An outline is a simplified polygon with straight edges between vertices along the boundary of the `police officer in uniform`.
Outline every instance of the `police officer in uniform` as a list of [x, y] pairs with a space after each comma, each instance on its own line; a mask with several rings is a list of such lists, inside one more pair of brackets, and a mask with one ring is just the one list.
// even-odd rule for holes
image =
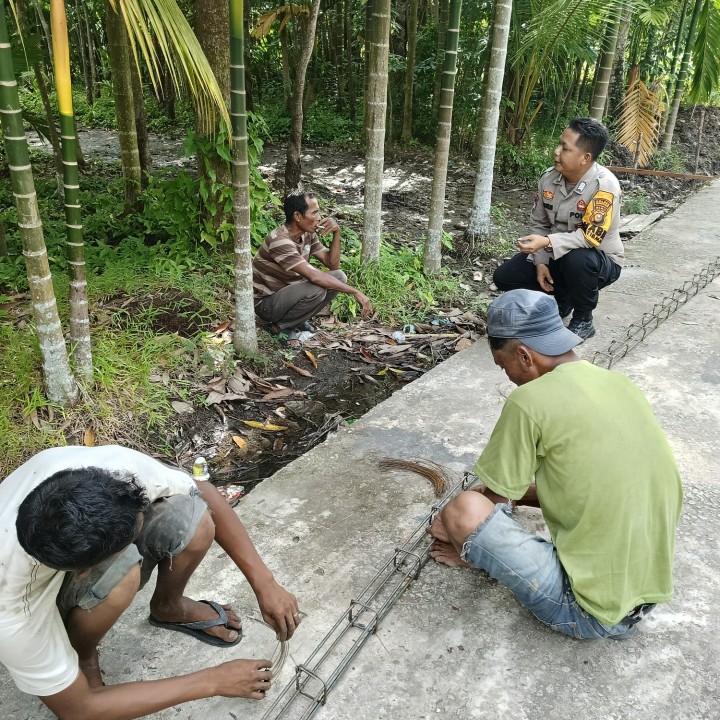
[[621, 191], [617, 177], [595, 161], [610, 140], [607, 129], [601, 122], [588, 118], [574, 118], [561, 134], [559, 144], [555, 150], [555, 163], [540, 178], [531, 217], [531, 233], [521, 238], [517, 244], [518, 254], [497, 268], [493, 278], [496, 286], [503, 291], [522, 288], [553, 293], [562, 318], [572, 315], [568, 328], [584, 340], [596, 334], [591, 315], [598, 302], [599, 290], [618, 279], [625, 253], [619, 232]]

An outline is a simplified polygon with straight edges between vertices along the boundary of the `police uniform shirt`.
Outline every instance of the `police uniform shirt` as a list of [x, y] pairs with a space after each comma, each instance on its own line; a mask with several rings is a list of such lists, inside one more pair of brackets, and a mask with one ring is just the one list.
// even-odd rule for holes
[[541, 249], [530, 256], [535, 264], [547, 264], [551, 258], [557, 260], [572, 250], [579, 248], [600, 248], [618, 265], [622, 265], [624, 258], [624, 247], [619, 235], [621, 190], [617, 178], [606, 168], [594, 162], [577, 184], [573, 188], [559, 171], [551, 167], [541, 175], [531, 217], [531, 233], [550, 237], [552, 247]]

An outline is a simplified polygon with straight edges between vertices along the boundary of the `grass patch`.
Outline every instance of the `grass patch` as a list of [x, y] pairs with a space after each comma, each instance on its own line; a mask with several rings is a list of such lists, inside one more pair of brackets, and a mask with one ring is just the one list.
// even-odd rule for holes
[[[16, 311], [29, 309], [29, 299], [21, 299], [22, 305], [7, 304], [0, 322], [0, 478], [29, 457], [46, 447], [84, 443], [87, 431], [97, 444], [118, 443], [171, 457], [179, 418], [169, 403], [174, 400], [187, 400], [199, 379], [212, 373], [213, 358], [205, 357], [203, 338], [217, 320], [227, 318], [231, 310], [229, 289], [232, 281], [229, 258], [217, 255], [215, 272], [200, 268], [178, 274], [163, 267], [164, 248], [144, 248], [143, 254], [135, 254], [121, 245], [114, 260], [90, 280], [91, 329], [94, 365], [94, 385], [83, 389], [80, 402], [74, 408], [62, 409], [47, 402], [43, 396], [40, 354], [32, 323], [24, 322]], [[55, 281], [60, 315], [67, 318], [67, 277], [56, 272]], [[187, 257], [190, 266], [195, 258]]]
[[642, 190], [636, 190], [633, 192], [623, 197], [622, 204], [622, 213], [626, 215], [633, 214], [639, 214], [643, 215], [649, 213], [651, 206], [650, 200], [648, 198]]
[[[437, 305], [451, 303], [463, 295], [458, 281], [449, 270], [443, 268], [436, 274], [425, 273], [422, 263], [422, 248], [417, 250], [406, 248], [397, 249], [388, 243], [382, 242], [379, 261], [366, 265], [361, 265], [359, 252], [344, 259], [342, 268], [348, 275], [348, 282], [370, 297], [375, 312], [380, 320], [391, 325], [395, 325], [423, 319], [433, 313]], [[337, 295], [331, 309], [340, 319], [349, 320], [358, 316], [360, 309], [358, 303], [351, 295]]]

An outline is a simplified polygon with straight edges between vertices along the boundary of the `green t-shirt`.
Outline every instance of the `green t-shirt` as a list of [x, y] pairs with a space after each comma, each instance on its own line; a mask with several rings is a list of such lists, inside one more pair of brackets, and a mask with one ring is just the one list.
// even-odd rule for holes
[[628, 377], [579, 361], [560, 365], [547, 374], [512, 391], [484, 451], [473, 468], [476, 475], [494, 492], [512, 499], [521, 499], [535, 479], [541, 510], [578, 603], [602, 623], [613, 626], [639, 604], [667, 602], [672, 596], [672, 571], [675, 531], [682, 503], [682, 487], [672, 452], [646, 398]]

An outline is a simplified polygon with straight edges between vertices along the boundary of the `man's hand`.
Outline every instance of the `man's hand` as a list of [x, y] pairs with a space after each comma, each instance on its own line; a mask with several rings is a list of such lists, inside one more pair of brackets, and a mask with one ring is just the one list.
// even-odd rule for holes
[[331, 232], [335, 233], [340, 231], [340, 227], [335, 218], [331, 217], [326, 217], [319, 221], [317, 229], [317, 234], [321, 236], [327, 234]]
[[216, 680], [216, 691], [214, 695], [229, 697], [237, 697], [253, 699], [263, 699], [271, 686], [272, 674], [270, 668], [272, 664], [270, 660], [240, 660], [226, 662], [211, 669]]
[[361, 307], [361, 315], [364, 317], [371, 315], [373, 311], [370, 299], [365, 295], [359, 291], [356, 291], [354, 295]]
[[254, 588], [260, 609], [264, 620], [275, 629], [278, 639], [282, 641], [289, 640], [300, 623], [301, 617], [296, 597], [287, 591], [273, 579], [258, 587]]
[[542, 290], [546, 292], [553, 292], [554, 288], [554, 284], [548, 265], [536, 265], [536, 279]]
[[550, 245], [549, 237], [535, 234], [531, 234], [520, 238], [517, 243], [516, 246], [519, 251], [523, 253], [530, 254], [547, 247]]

